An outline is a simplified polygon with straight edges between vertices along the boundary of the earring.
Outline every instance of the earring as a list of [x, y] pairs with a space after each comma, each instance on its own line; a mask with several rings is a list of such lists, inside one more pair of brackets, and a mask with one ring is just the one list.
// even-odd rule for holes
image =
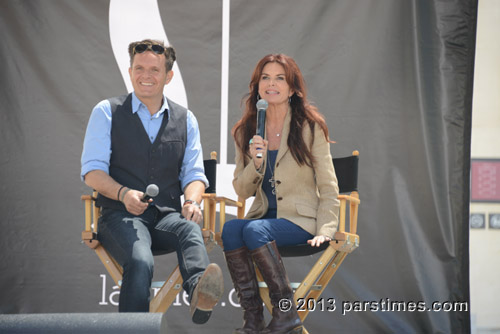
[[257, 94], [257, 101], [261, 99], [260, 94]]

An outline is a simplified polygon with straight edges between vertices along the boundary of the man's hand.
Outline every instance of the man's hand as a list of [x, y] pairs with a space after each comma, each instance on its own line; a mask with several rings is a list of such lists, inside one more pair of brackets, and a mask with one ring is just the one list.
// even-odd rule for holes
[[201, 181], [197, 180], [188, 184], [184, 189], [184, 197], [186, 201], [183, 206], [181, 214], [182, 213], [183, 217], [187, 219], [197, 223], [201, 223], [203, 219], [201, 208], [195, 203], [200, 203], [202, 199], [202, 195], [205, 189], [205, 184]]
[[148, 207], [149, 203], [150, 203], [154, 200], [150, 199], [146, 202], [141, 201], [142, 197], [143, 197], [144, 193], [139, 191], [127, 188], [121, 191], [129, 190], [125, 194], [122, 200], [128, 212], [132, 214], [137, 216], [142, 214]]
[[201, 223], [203, 218], [201, 210], [199, 206], [195, 204], [185, 204], [182, 208], [182, 216], [188, 220], [198, 223], [198, 224]]

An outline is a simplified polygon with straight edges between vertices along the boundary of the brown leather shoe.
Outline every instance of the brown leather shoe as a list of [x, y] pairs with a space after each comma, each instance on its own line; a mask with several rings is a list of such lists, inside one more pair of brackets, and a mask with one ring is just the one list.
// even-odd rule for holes
[[200, 278], [195, 288], [191, 299], [190, 310], [192, 321], [197, 324], [203, 324], [207, 322], [211, 315], [213, 308], [223, 294], [223, 281], [222, 272], [219, 266], [214, 263], [209, 264]]

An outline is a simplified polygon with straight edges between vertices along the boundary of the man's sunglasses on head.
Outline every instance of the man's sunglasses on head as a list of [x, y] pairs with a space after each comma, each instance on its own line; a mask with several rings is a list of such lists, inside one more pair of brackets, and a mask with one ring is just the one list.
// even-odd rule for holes
[[149, 50], [152, 51], [157, 54], [161, 54], [165, 53], [166, 48], [161, 45], [155, 44], [150, 44], [143, 43], [136, 45], [133, 50], [134, 55], [135, 54], [138, 53], [142, 53]]

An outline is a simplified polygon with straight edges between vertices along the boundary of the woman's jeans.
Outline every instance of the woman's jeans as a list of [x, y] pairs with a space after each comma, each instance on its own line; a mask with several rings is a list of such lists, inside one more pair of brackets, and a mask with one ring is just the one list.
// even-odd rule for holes
[[126, 211], [103, 208], [98, 227], [98, 239], [104, 247], [123, 268], [123, 277], [119, 300], [119, 312], [149, 312], [150, 287], [153, 275], [153, 250], [161, 252], [176, 251], [180, 270], [183, 280], [183, 288], [190, 296], [200, 276], [208, 265], [209, 261], [200, 228], [197, 223], [185, 219], [177, 212], [162, 214], [155, 207], [151, 206], [140, 216], [135, 216]]
[[305, 243], [315, 236], [307, 232], [297, 225], [288, 220], [284, 219], [268, 218], [274, 216], [269, 214], [262, 218], [253, 220], [243, 219], [236, 219], [226, 222], [223, 227], [222, 238], [224, 247], [224, 251], [228, 251], [240, 248], [245, 246], [250, 250], [258, 248], [274, 240], [277, 246], [293, 245]]

